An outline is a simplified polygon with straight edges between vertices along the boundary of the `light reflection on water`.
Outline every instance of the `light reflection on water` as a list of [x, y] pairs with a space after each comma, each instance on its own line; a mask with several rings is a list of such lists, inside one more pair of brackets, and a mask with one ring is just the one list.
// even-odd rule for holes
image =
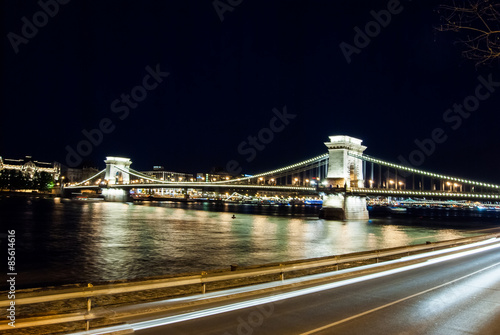
[[[374, 219], [369, 222], [361, 221], [344, 222], [323, 220], [314, 215], [291, 216], [263, 215], [236, 213], [236, 219], [232, 219], [233, 212], [220, 212], [180, 208], [176, 205], [162, 204], [133, 205], [120, 203], [63, 203], [51, 200], [37, 200], [29, 204], [23, 199], [1, 199], [0, 206], [2, 217], [2, 229], [17, 229], [19, 281], [23, 286], [69, 283], [85, 283], [200, 271], [219, 268], [228, 268], [230, 264], [247, 265], [286, 261], [385, 248], [457, 238], [471, 235], [472, 231], [403, 225], [392, 219]], [[247, 212], [255, 209], [244, 208]]]

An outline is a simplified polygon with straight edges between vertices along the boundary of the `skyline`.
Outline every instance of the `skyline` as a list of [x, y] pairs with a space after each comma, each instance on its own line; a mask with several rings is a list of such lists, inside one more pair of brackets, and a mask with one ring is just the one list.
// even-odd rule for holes
[[[78, 143], [92, 137], [91, 152], [83, 157], [102, 167], [105, 156], [123, 156], [131, 158], [137, 171], [149, 169], [154, 165], [164, 165], [166, 170], [196, 173], [217, 166], [227, 167], [230, 161], [238, 163], [244, 173], [258, 173], [326, 153], [324, 144], [330, 135], [348, 135], [362, 139], [369, 155], [398, 163], [420, 159], [414, 167], [430, 171], [498, 183], [500, 176], [495, 175], [500, 159], [495, 153], [500, 141], [497, 135], [500, 76], [496, 67], [478, 66], [462, 57], [454, 34], [435, 31], [440, 19], [435, 4], [390, 1], [329, 3], [325, 1], [310, 3], [305, 1], [243, 2], [221, 13], [209, 2], [190, 3], [120, 2], [59, 2], [47, 12], [47, 22], [26, 43], [12, 44], [12, 33], [22, 36], [22, 25], [44, 17], [36, 14], [44, 10], [39, 3], [21, 3], [6, 0], [4, 6], [4, 65], [2, 109], [5, 113], [1, 128], [0, 154], [7, 158], [20, 158], [29, 155], [44, 161], [58, 161], [67, 165], [68, 147], [77, 150]], [[371, 22], [378, 22], [378, 33], [373, 33], [366, 45], [358, 43], [364, 29]]]

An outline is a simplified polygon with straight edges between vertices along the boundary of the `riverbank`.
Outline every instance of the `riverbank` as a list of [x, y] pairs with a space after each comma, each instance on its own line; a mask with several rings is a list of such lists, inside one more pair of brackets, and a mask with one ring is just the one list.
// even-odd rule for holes
[[29, 198], [33, 197], [37, 198], [53, 198], [60, 197], [60, 194], [48, 192], [42, 192], [36, 191], [26, 192], [10, 191], [0, 190], [0, 199], [3, 197], [20, 197]]

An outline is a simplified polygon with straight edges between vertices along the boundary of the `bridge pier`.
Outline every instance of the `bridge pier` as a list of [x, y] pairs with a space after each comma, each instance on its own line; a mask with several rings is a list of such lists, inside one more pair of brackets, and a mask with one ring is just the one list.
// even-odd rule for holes
[[102, 194], [104, 197], [105, 201], [112, 202], [124, 202], [131, 201], [131, 198], [128, 190], [124, 189], [112, 188], [103, 188], [102, 190]]
[[335, 220], [368, 220], [369, 216], [366, 203], [366, 196], [348, 195], [344, 193], [333, 193], [324, 196], [323, 201], [323, 205], [319, 215], [320, 218]]

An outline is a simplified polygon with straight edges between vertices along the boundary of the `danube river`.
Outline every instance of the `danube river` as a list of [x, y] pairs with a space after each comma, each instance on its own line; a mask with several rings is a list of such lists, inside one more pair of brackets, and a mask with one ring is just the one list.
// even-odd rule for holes
[[7, 250], [7, 230], [15, 229], [16, 233], [16, 254], [17, 282], [20, 288], [79, 283], [89, 283], [227, 268], [233, 263], [241, 266], [294, 260], [408, 245], [463, 237], [478, 234], [475, 230], [486, 228], [479, 225], [472, 228], [454, 226], [449, 220], [443, 225], [438, 220], [378, 218], [367, 221], [351, 221], [347, 222], [318, 219], [318, 207], [262, 207], [247, 205], [156, 203], [133, 204], [119, 203], [64, 203], [57, 199], [43, 199], [19, 197], [1, 197], [0, 202], [2, 253]]

